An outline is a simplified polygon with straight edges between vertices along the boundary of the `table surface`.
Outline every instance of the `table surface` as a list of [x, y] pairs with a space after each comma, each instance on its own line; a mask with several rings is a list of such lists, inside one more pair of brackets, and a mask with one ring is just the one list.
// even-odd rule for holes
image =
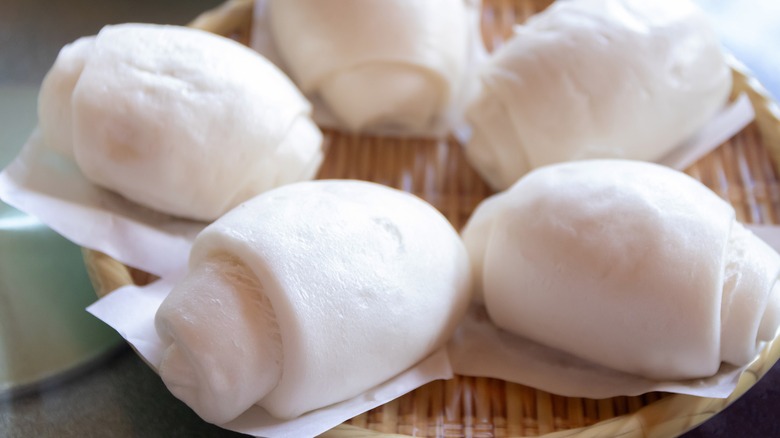
[[[120, 347], [82, 373], [29, 394], [0, 402], [0, 437], [91, 437], [155, 437], [242, 436], [203, 422], [187, 407], [172, 396], [155, 373], [149, 368], [127, 347]], [[34, 107], [35, 93], [43, 77], [63, 45], [81, 36], [95, 33], [105, 24], [134, 21], [160, 23], [185, 24], [203, 11], [219, 4], [220, 0], [117, 0], [107, 1], [85, 0], [2, 0], [0, 6], [0, 114], [10, 114], [15, 108], [3, 108], [12, 102], [3, 98], [3, 91], [14, 90], [15, 99], [27, 99], [26, 107]], [[769, 374], [745, 395], [726, 410], [697, 428], [687, 433], [685, 437], [771, 437], [780, 435], [780, 364], [776, 364]], [[723, 17], [717, 16], [726, 40], [739, 42], [733, 44], [732, 50], [751, 48], [743, 43], [734, 28], [723, 24]], [[5, 155], [22, 146], [18, 144], [0, 144], [0, 151]], [[728, 2], [702, 0], [715, 6], [722, 16]], [[767, 65], [776, 65], [774, 57], [771, 63], [760, 63], [754, 68], [765, 69]], [[28, 120], [31, 127], [35, 120]]]

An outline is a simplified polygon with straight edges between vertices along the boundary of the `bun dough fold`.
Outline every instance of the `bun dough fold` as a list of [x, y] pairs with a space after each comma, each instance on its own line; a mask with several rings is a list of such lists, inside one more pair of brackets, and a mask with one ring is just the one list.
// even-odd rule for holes
[[201, 31], [182, 27], [139, 24], [124, 24], [104, 27], [96, 36], [83, 38], [63, 48], [54, 65], [44, 80], [39, 98], [39, 120], [45, 143], [50, 147], [74, 159], [85, 176], [96, 184], [116, 192], [135, 202], [165, 213], [193, 219], [211, 221], [239, 203], [259, 193], [279, 185], [313, 177], [322, 159], [322, 134], [309, 118], [310, 105], [285, 75], [258, 54], [231, 40]]
[[270, 23], [279, 52], [304, 94], [319, 94], [343, 123], [351, 130], [392, 128], [418, 131], [431, 127], [444, 115], [462, 84], [468, 53], [470, 30], [467, 0], [333, 0], [325, 2], [317, 0], [271, 0], [270, 5]]
[[490, 198], [480, 205], [462, 233], [490, 319], [505, 330], [609, 368], [664, 381], [706, 377], [716, 373], [722, 362], [739, 366], [749, 363], [758, 353], [761, 343], [775, 338], [780, 322], [780, 289], [777, 285], [780, 256], [736, 221], [733, 208], [700, 183], [682, 173], [650, 163], [619, 160], [595, 160], [552, 165], [531, 172], [505, 192]]
[[578, 159], [617, 158], [657, 161], [700, 129], [726, 103], [731, 87], [731, 73], [715, 35], [702, 12], [688, 0], [666, 0], [650, 2], [639, 0], [581, 0], [555, 3], [547, 10], [531, 18], [526, 25], [516, 27], [512, 38], [495, 52], [480, 73], [480, 90], [467, 111], [467, 117], [473, 128], [473, 135], [466, 149], [469, 160], [495, 190], [504, 190], [532, 168], [548, 164]]
[[207, 421], [223, 424], [257, 403], [277, 418], [293, 418], [311, 410], [349, 399], [401, 373], [431, 353], [448, 339], [465, 310], [471, 287], [468, 255], [456, 231], [432, 206], [409, 194], [368, 182], [330, 180], [293, 184], [265, 193], [241, 205], [206, 228], [194, 243], [187, 277], [170, 293], [156, 314], [156, 329], [167, 346], [159, 371], [168, 388]]

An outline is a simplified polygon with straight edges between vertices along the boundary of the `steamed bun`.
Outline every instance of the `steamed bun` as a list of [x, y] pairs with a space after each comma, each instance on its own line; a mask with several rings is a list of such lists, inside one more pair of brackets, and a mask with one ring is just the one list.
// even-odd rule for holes
[[731, 73], [715, 35], [702, 12], [689, 0], [580, 0], [559, 2], [515, 29], [513, 37], [495, 52], [480, 73], [480, 90], [465, 114], [473, 128], [473, 135], [466, 148], [468, 159], [494, 189], [504, 190], [532, 168], [562, 161], [599, 158], [618, 158], [657, 161], [700, 129], [726, 103], [731, 87]]
[[469, 0], [271, 0], [270, 5], [270, 23], [279, 52], [297, 83], [305, 93], [320, 96], [345, 126], [351, 130], [392, 129], [414, 132], [429, 129], [446, 117], [464, 83], [468, 57], [471, 32], [469, 17]]
[[460, 238], [446, 219], [430, 205], [407, 193], [368, 182], [325, 180], [293, 184], [270, 191], [242, 204], [206, 228], [195, 241], [186, 278], [179, 283], [161, 305], [156, 316], [156, 328], [166, 347], [159, 372], [170, 391], [208, 421], [219, 423], [231, 420], [256, 403], [276, 418], [294, 418], [306, 412], [351, 398], [390, 379], [428, 356], [448, 339], [467, 308], [471, 283], [468, 256]]
[[73, 158], [86, 178], [131, 200], [164, 213], [198, 220], [211, 221], [239, 203], [259, 193], [282, 184], [312, 178], [322, 159], [322, 134], [309, 118], [310, 105], [285, 75], [258, 54], [231, 40], [191, 28], [142, 24], [124, 24], [104, 27], [96, 36], [83, 38], [63, 48], [43, 82], [39, 98], [39, 119], [44, 141], [49, 147]]
[[472, 261], [476, 281], [491, 320], [504, 330], [609, 368], [662, 381], [707, 377], [716, 373], [722, 363], [744, 366], [757, 356], [763, 341], [775, 339], [780, 323], [780, 288], [777, 284], [780, 262], [778, 254], [736, 221], [733, 208], [699, 182], [682, 173], [652, 163], [617, 160], [588, 160], [541, 167], [521, 179], [512, 188], [485, 201], [479, 206], [462, 233]]

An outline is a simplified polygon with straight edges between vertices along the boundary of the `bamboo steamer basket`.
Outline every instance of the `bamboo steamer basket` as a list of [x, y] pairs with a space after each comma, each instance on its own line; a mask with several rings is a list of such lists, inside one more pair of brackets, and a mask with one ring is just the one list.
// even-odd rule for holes
[[[737, 388], [727, 399], [715, 399], [655, 392], [632, 397], [618, 397], [598, 400], [557, 396], [534, 388], [493, 379], [458, 376], [448, 381], [435, 381], [384, 405], [362, 414], [327, 432], [323, 436], [331, 438], [348, 438], [404, 435], [454, 437], [468, 436], [555, 437], [666, 437], [679, 435], [717, 414], [746, 391], [771, 368], [780, 356], [780, 340], [775, 338], [741, 376]], [[416, 138], [391, 138], [343, 133], [335, 130], [324, 130], [326, 156], [318, 178], [347, 178], [373, 181], [414, 193], [432, 204], [446, 216], [456, 229], [460, 229], [479, 202], [493, 193], [468, 164], [457, 141], [451, 138], [444, 141]], [[733, 66], [733, 97], [742, 92], [747, 93], [756, 112], [756, 120], [735, 137], [687, 169], [688, 174], [701, 181], [734, 206], [739, 220], [748, 223], [780, 223], [780, 186], [776, 156], [780, 153], [780, 109], [758, 82], [743, 67]], [[482, 35], [488, 50], [495, 50], [511, 33], [512, 26], [549, 6], [550, 0], [483, 0]], [[196, 18], [189, 26], [228, 36], [248, 45], [250, 39], [253, 0], [232, 0]], [[98, 296], [103, 296], [121, 286], [133, 283], [145, 284], [153, 280], [150, 275], [127, 267], [101, 253], [84, 249], [84, 257]]]

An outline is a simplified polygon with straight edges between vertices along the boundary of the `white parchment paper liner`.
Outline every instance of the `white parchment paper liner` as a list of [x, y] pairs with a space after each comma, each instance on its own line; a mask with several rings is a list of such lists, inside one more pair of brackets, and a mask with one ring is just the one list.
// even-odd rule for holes
[[569, 397], [581, 397], [598, 399], [619, 396], [632, 396], [654, 391], [662, 391], [706, 397], [725, 398], [733, 391], [744, 368], [723, 365], [717, 374], [711, 378], [686, 381], [655, 381], [603, 367], [583, 360], [561, 351], [544, 346], [502, 330], [492, 324], [483, 305], [473, 304], [464, 320], [449, 345], [450, 356], [455, 373], [468, 376], [490, 377], [529, 386], [552, 393]]
[[[483, 304], [474, 302], [449, 344], [449, 352], [454, 373], [469, 376], [490, 377], [525, 385], [562, 396], [592, 398], [597, 399], [620, 396], [632, 396], [654, 391], [660, 391], [712, 398], [726, 398], [733, 392], [743, 371], [748, 368], [749, 364], [742, 367], [723, 364], [715, 375], [707, 378], [681, 381], [657, 381], [610, 369], [502, 330], [492, 323]], [[745, 224], [747, 228], [777, 251], [780, 251], [780, 226]], [[592, 342], [586, 338], [582, 342]]]
[[[220, 426], [227, 429], [256, 436], [279, 437], [298, 437], [318, 435], [368, 410], [386, 403], [431, 381], [451, 378], [453, 374], [446, 351], [443, 347], [417, 365], [392, 379], [353, 398], [303, 415], [295, 419], [286, 421], [272, 417], [262, 408], [255, 406], [234, 420]], [[156, 311], [175, 283], [176, 275], [170, 278], [162, 279], [143, 287], [129, 286], [118, 289], [90, 306], [88, 311], [115, 329], [123, 338], [127, 340], [153, 369], [157, 370], [162, 358], [164, 347], [154, 327], [154, 318]]]
[[[712, 151], [742, 130], [755, 119], [755, 111], [746, 93], [741, 93], [734, 101], [730, 102], [719, 111], [694, 135], [680, 144], [667, 154], [659, 159], [657, 163], [682, 171]], [[464, 123], [456, 127], [453, 133], [460, 143], [465, 145], [471, 140], [472, 130], [470, 126]]]
[[[483, 44], [480, 25], [482, 6], [481, 0], [461, 0], [466, 3], [469, 13], [469, 43], [465, 73], [460, 84], [452, 84], [455, 89], [454, 98], [447, 110], [435, 124], [422, 131], [369, 129], [361, 131], [367, 134], [389, 136], [413, 136], [443, 138], [453, 130], [457, 131], [467, 129], [464, 115], [466, 106], [476, 89], [478, 68], [488, 59], [488, 54]], [[255, 0], [254, 4], [250, 46], [269, 60], [291, 77], [290, 73], [278, 51], [277, 44], [271, 31], [268, 9], [269, 0]], [[347, 129], [319, 96], [315, 95], [305, 95], [313, 105], [312, 118], [321, 127], [339, 129]]]
[[725, 106], [703, 127], [697, 133], [657, 161], [657, 163], [679, 170], [685, 170], [697, 161], [741, 131], [755, 119], [755, 112], [747, 94], [741, 93], [734, 101]]
[[[86, 179], [73, 161], [44, 146], [40, 133], [35, 130], [19, 155], [0, 175], [0, 199], [13, 206], [37, 218], [63, 236], [81, 246], [103, 252], [126, 265], [138, 268], [161, 277], [173, 274], [184, 269], [194, 237], [208, 224], [172, 217], [143, 207], [107, 190], [97, 187]], [[754, 112], [747, 97], [742, 95], [719, 113], [695, 136], [663, 161], [681, 170], [708, 153], [741, 130], [754, 119]]]
[[0, 175], [0, 199], [14, 207], [36, 217], [52, 229], [78, 245], [103, 252], [125, 264], [159, 276], [171, 275], [185, 268], [191, 246], [195, 236], [207, 224], [173, 217], [146, 208], [93, 184], [84, 177], [73, 160], [54, 152], [43, 144], [42, 137], [36, 128], [19, 155]]

